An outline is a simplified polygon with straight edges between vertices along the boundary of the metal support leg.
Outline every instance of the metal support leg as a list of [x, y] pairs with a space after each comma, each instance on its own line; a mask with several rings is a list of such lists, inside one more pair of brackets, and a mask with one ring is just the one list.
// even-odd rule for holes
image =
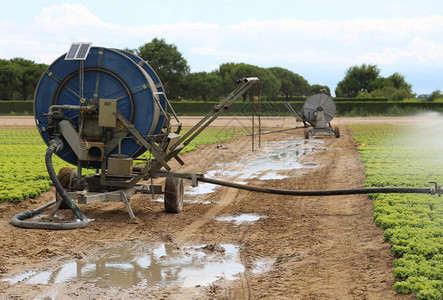
[[124, 192], [122, 190], [121, 192], [121, 196], [123, 203], [124, 203], [127, 210], [131, 219], [134, 219], [135, 217], [135, 215], [134, 215], [132, 210], [129, 204], [128, 198]]

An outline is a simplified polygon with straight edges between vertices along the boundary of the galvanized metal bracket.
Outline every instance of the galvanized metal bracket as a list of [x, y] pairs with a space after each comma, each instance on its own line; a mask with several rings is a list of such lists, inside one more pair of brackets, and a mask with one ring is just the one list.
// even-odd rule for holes
[[194, 187], [198, 186], [198, 179], [203, 178], [204, 176], [204, 174], [189, 173], [185, 173], [169, 171], [170, 172], [167, 171], [159, 170], [158, 175], [158, 177], [173, 177], [187, 179], [191, 179], [191, 183], [192, 187]]
[[174, 149], [182, 144], [186, 146], [207, 127], [220, 115], [224, 112], [224, 110], [229, 108], [231, 104], [241, 97], [245, 93], [254, 85], [260, 81], [257, 77], [251, 77], [249, 78], [243, 78], [238, 80], [239, 86], [226, 97], [218, 104], [217, 103], [216, 108], [212, 110], [204, 117], [192, 128], [177, 141], [170, 149]]
[[150, 151], [163, 167], [168, 170], [171, 170], [171, 168], [166, 162], [164, 159], [163, 150], [157, 146], [152, 142], [148, 142], [134, 127], [123, 115], [120, 111], [117, 111], [117, 117], [135, 138], [149, 151]]
[[124, 204], [128, 212], [131, 219], [134, 219], [135, 217], [133, 212], [129, 204], [130, 196], [127, 196], [123, 190], [120, 190], [121, 194], [121, 197]]
[[134, 187], [129, 189], [98, 193], [99, 192], [88, 192], [84, 191], [68, 192], [68, 196], [73, 200], [77, 201], [78, 204], [89, 204], [101, 202], [123, 202], [128, 212], [131, 219], [135, 218], [134, 214], [129, 204], [130, 196], [136, 193], [136, 188]]

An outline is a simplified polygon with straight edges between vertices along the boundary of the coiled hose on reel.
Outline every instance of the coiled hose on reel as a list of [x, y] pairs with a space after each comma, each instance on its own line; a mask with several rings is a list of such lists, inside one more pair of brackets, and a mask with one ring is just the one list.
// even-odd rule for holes
[[89, 221], [82, 211], [77, 207], [73, 201], [68, 195], [62, 186], [55, 172], [52, 161], [52, 155], [63, 148], [62, 140], [56, 139], [51, 141], [50, 145], [47, 150], [45, 156], [45, 161], [48, 173], [57, 191], [60, 195], [68, 208], [72, 210], [72, 211], [78, 219], [78, 221], [69, 223], [59, 223], [41, 222], [23, 221], [33, 217], [45, 209], [55, 204], [58, 200], [54, 200], [34, 210], [25, 211], [14, 216], [11, 221], [13, 225], [22, 228], [37, 229], [60, 230], [64, 230], [82, 228], [86, 227], [88, 225]]

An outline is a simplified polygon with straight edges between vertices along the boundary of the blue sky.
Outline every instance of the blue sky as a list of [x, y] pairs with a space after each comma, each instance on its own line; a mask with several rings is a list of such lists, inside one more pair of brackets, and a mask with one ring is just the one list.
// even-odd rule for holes
[[130, 0], [122, 1], [102, 0], [58, 1], [42, 0], [36, 1], [20, 0], [10, 1], [0, 0], [0, 58], [7, 59], [19, 57], [49, 64], [68, 50], [72, 41], [91, 41], [93, 45], [120, 48], [137, 48], [156, 37], [165, 39], [168, 43], [175, 44], [190, 66], [192, 72], [211, 71], [226, 62], [247, 63], [263, 67], [279, 66], [290, 70], [304, 77], [311, 84], [326, 84], [333, 91], [348, 67], [364, 63], [377, 65], [381, 70], [381, 75], [386, 77], [395, 72], [402, 74], [418, 94], [431, 92], [438, 89], [443, 91], [443, 4], [441, 0], [404, 1], [392, 0], [338, 0], [334, 1], [306, 0], [241, 1], [225, 0], [151, 1]]

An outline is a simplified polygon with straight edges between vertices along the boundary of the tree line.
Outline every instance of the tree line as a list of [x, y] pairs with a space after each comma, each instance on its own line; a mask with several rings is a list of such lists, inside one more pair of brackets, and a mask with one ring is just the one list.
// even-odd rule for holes
[[375, 65], [362, 64], [361, 66], [355, 66], [351, 67], [346, 71], [345, 78], [337, 84], [335, 92], [338, 97], [385, 97], [395, 101], [400, 101], [407, 98], [416, 96], [412, 92], [412, 86], [406, 82], [404, 76], [398, 73], [397, 72], [386, 78], [380, 77], [380, 69]]
[[[271, 100], [282, 99], [288, 100], [297, 97], [305, 97], [323, 91], [330, 93], [330, 87], [318, 84], [309, 84], [307, 80], [300, 75], [282, 67], [265, 68], [243, 63], [222, 63], [218, 69], [208, 72], [190, 72], [190, 66], [174, 44], [169, 44], [163, 39], [154, 38], [151, 42], [145, 44], [136, 49], [124, 49], [136, 54], [149, 63], [161, 79], [170, 100], [175, 100], [179, 98], [205, 101], [212, 100], [218, 100], [234, 89], [236, 80], [245, 77], [259, 77], [261, 84], [260, 91], [263, 98]], [[343, 79], [337, 85], [335, 91], [336, 97], [361, 97], [366, 99], [373, 97], [384, 97], [394, 101], [399, 101], [417, 96], [412, 92], [412, 87], [401, 74], [395, 73], [385, 78], [380, 76], [380, 69], [375, 65], [362, 64], [348, 68]], [[32, 61], [21, 58], [16, 58], [9, 60], [0, 59], [0, 100], [29, 100], [33, 99], [34, 90], [42, 74], [49, 67], [44, 64], [38, 64]], [[430, 95], [436, 98], [441, 95], [439, 90]], [[424, 100], [435, 100], [428, 98]]]
[[236, 81], [244, 77], [259, 77], [261, 84], [261, 95], [267, 98], [274, 98], [281, 95], [288, 99], [295, 96], [303, 96], [318, 92], [321, 89], [327, 89], [329, 93], [329, 87], [318, 85], [309, 85], [308, 81], [300, 75], [283, 68], [278, 67], [270, 68], [265, 68], [243, 63], [224, 63], [220, 65], [218, 69], [210, 72], [197, 72], [191, 73], [187, 62], [180, 53], [175, 45], [166, 43], [164, 39], [155, 38], [150, 42], [136, 49], [125, 49], [133, 52], [149, 63], [157, 73], [162, 81], [167, 95], [171, 99], [181, 98], [206, 101], [211, 100], [217, 100], [233, 90], [236, 85]]
[[8, 60], [0, 59], [0, 100], [29, 100], [33, 99], [34, 91], [41, 76], [48, 66], [44, 64], [38, 64], [32, 61], [21, 58], [15, 58]]

